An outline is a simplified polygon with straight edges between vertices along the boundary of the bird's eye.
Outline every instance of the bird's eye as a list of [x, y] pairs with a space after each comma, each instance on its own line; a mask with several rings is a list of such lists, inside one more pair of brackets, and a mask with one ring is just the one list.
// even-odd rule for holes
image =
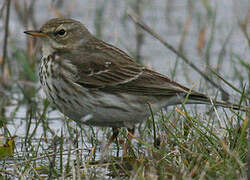
[[66, 31], [63, 29], [59, 30], [57, 33], [56, 31], [56, 35], [63, 36], [67, 35], [66, 34]]

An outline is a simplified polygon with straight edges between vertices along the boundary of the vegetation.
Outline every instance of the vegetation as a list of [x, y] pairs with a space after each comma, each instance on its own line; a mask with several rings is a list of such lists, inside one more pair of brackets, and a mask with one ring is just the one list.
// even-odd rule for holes
[[[34, 39], [25, 36], [21, 31], [29, 29], [37, 28], [49, 18], [63, 16], [74, 18], [79, 20], [85, 24], [99, 37], [123, 49], [144, 65], [169, 76], [179, 82], [218, 99], [229, 99], [233, 102], [244, 105], [249, 105], [250, 94], [249, 33], [249, 9], [240, 3], [217, 1], [213, 0], [167, 1], [155, 1], [129, 0], [120, 2], [112, 0], [100, 1], [56, 1], [46, 2], [41, 0], [31, 1], [6, 0], [0, 3], [0, 31], [3, 35], [0, 44], [2, 51], [0, 55], [0, 125], [1, 129], [0, 144], [0, 179], [109, 179], [113, 178], [122, 179], [247, 179], [247, 169], [249, 165], [248, 144], [249, 132], [248, 134], [249, 114], [244, 112], [202, 105], [185, 105], [166, 108], [151, 116], [147, 121], [138, 125], [130, 146], [129, 154], [122, 156], [122, 148], [128, 139], [127, 131], [122, 128], [119, 137], [104, 154], [103, 147], [108, 140], [112, 133], [111, 128], [104, 128], [84, 126], [80, 127], [73, 121], [59, 113], [46, 99], [41, 89], [37, 75], [37, 71], [40, 55], [40, 43]], [[151, 28], [148, 34], [137, 24], [129, 18], [128, 13], [134, 17], [141, 19]], [[183, 55], [200, 70], [205, 74], [200, 74], [183, 60]], [[152, 31], [157, 32], [160, 37], [152, 36]], [[232, 19], [227, 19], [225, 13], [230, 13]], [[242, 16], [236, 16], [238, 8], [241, 12]], [[167, 41], [170, 47], [162, 44]], [[217, 85], [212, 85], [210, 79]], [[231, 10], [236, 9], [236, 13]], [[175, 53], [171, 47], [175, 48]]]

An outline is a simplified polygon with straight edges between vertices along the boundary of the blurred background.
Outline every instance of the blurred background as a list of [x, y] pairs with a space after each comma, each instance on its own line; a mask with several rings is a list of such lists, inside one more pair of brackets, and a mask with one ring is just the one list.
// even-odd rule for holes
[[[63, 132], [70, 127], [77, 127], [74, 123], [68, 124], [64, 121], [58, 121], [58, 119], [65, 119], [54, 107], [50, 106], [41, 89], [38, 79], [39, 60], [41, 56], [41, 44], [38, 40], [23, 34], [25, 30], [37, 30], [47, 21], [52, 18], [59, 17], [73, 18], [83, 23], [89, 30], [93, 34], [99, 38], [122, 49], [140, 63], [156, 71], [166, 75], [177, 82], [214, 97], [222, 98], [218, 89], [213, 86], [208, 82], [174, 53], [168, 49], [157, 40], [139, 27], [128, 17], [128, 11], [136, 14], [150, 27], [177, 50], [182, 53], [210, 78], [225, 89], [230, 95], [230, 101], [237, 103], [241, 100], [242, 90], [249, 96], [250, 90], [249, 86], [250, 76], [250, 4], [249, 0], [170, 0], [125, 0], [121, 1], [111, 0], [1, 0], [0, 5], [0, 114], [1, 133], [6, 137], [18, 136], [16, 152], [23, 152], [17, 156], [27, 156], [35, 144], [54, 138], [56, 134]], [[86, 133], [87, 141], [82, 144], [93, 144], [93, 137], [87, 137], [89, 132], [94, 133], [97, 140], [99, 129], [87, 127]], [[207, 67], [211, 68], [223, 78], [229, 85], [220, 80]], [[104, 130], [104, 134], [111, 132], [108, 130]], [[50, 147], [45, 142], [44, 148]], [[75, 139], [80, 136], [73, 135]], [[99, 138], [104, 135], [99, 133]], [[38, 145], [37, 149], [42, 148]]]

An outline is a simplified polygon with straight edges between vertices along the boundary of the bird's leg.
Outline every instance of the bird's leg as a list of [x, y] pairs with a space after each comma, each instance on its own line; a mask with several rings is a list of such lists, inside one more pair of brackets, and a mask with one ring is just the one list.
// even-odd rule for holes
[[128, 137], [127, 141], [123, 146], [123, 156], [127, 155], [128, 151], [127, 153], [128, 149], [131, 149], [131, 140], [134, 136], [135, 127], [131, 128], [127, 128], [128, 132]]
[[110, 145], [115, 139], [115, 137], [116, 139], [119, 133], [119, 128], [113, 128], [112, 127], [113, 133], [108, 142], [105, 146], [104, 149], [104, 151], [106, 151]]

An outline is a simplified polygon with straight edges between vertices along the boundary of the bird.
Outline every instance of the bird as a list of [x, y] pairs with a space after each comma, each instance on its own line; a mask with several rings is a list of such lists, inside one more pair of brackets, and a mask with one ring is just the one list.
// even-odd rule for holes
[[168, 106], [182, 104], [185, 100], [185, 104], [212, 104], [223, 107], [241, 110], [246, 110], [249, 108], [228, 102], [218, 101], [192, 89], [186, 87], [170, 79], [166, 76], [143, 66], [139, 64], [130, 56], [122, 50], [99, 39], [90, 33], [88, 29], [80, 22], [74, 19], [62, 18], [49, 19], [39, 30], [30, 30], [23, 32], [29, 35], [42, 39], [42, 56], [40, 64], [39, 77], [42, 88], [50, 102], [56, 106], [64, 115], [78, 123], [92, 126], [109, 127], [113, 127], [113, 134], [108, 144], [110, 144], [119, 133], [118, 129], [125, 126], [129, 131], [133, 131], [135, 125], [142, 122], [150, 116], [151, 112], [150, 108], [155, 111]]

